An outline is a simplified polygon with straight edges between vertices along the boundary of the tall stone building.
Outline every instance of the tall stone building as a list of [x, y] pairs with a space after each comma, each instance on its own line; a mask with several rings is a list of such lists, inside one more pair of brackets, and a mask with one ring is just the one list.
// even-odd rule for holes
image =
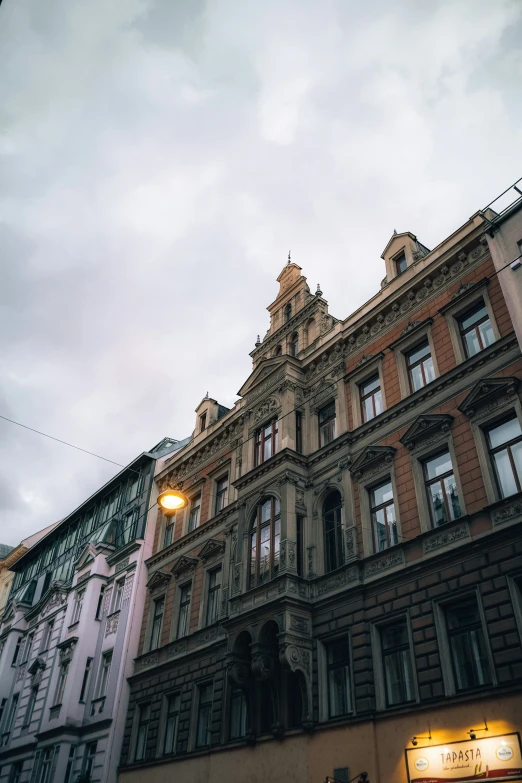
[[461, 779], [522, 780], [519, 732], [522, 727], [522, 460], [521, 353], [486, 235], [493, 213], [479, 212], [431, 251], [409, 232], [392, 235], [382, 254], [386, 274], [379, 292], [344, 321], [333, 317], [320, 289], [312, 294], [298, 264], [289, 262], [280, 273], [278, 295], [269, 307], [270, 329], [252, 352], [253, 370], [231, 411], [206, 396], [198, 406], [192, 442], [165, 462], [155, 476], [159, 490], [181, 485], [189, 506], [170, 518], [158, 511], [138, 655], [132, 678], [120, 769], [120, 783], [284, 781], [318, 783], [330, 775], [341, 782], [367, 771], [370, 783]]
[[185, 445], [166, 438], [151, 451], [143, 453], [57, 525], [53, 526], [9, 567], [15, 572], [9, 597], [0, 625], [0, 783], [73, 783], [78, 780], [109, 783], [115, 782], [128, 697], [127, 677], [131, 672], [138, 645], [147, 576], [144, 561], [151, 554], [154, 526], [146, 526], [156, 461]]

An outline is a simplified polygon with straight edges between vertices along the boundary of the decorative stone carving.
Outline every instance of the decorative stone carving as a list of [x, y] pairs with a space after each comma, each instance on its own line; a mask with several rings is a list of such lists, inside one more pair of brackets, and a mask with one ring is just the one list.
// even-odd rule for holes
[[128, 566], [130, 561], [129, 557], [127, 557], [123, 559], [118, 561], [115, 565], [115, 573], [118, 573], [124, 569]]
[[308, 547], [307, 546], [308, 564], [308, 577], [311, 578], [315, 577], [314, 566], [314, 551], [315, 547], [313, 545]]
[[[42, 679], [43, 671], [45, 668], [45, 661], [41, 657], [37, 657], [31, 665], [27, 670], [31, 677], [31, 683], [32, 687], [39, 685]], [[60, 650], [60, 660], [63, 661]]]
[[415, 329], [421, 325], [422, 321], [418, 320], [413, 320], [415, 321], [409, 321], [405, 328], [403, 329], [401, 333], [401, 337], [406, 335], [415, 330]]
[[109, 616], [106, 622], [105, 637], [109, 636], [117, 631], [119, 620], [119, 612]]
[[132, 587], [134, 579], [134, 574], [130, 574], [125, 581], [124, 589], [122, 599], [123, 602], [129, 600], [132, 591]]
[[369, 577], [374, 576], [404, 563], [404, 553], [402, 549], [390, 552], [379, 559], [367, 564], [365, 568], [365, 577]]
[[146, 584], [147, 588], [152, 592], [156, 592], [166, 588], [166, 587], [172, 578], [172, 574], [161, 569], [156, 571], [155, 571], [149, 579]]
[[197, 565], [197, 559], [183, 555], [176, 559], [171, 569], [171, 572], [177, 580], [183, 573], [193, 573]]
[[208, 630], [201, 634], [202, 635], [197, 636], [195, 642], [196, 646], [200, 646], [209, 642], [216, 639], [218, 635], [218, 627], [213, 628]]
[[229, 587], [223, 587], [221, 593], [221, 606], [220, 613], [221, 617], [225, 617], [228, 615], [228, 611]]
[[358, 568], [351, 568], [338, 573], [333, 576], [323, 580], [316, 585], [316, 595], [320, 596], [355, 582], [359, 581], [359, 572]]
[[158, 656], [157, 654], [153, 654], [147, 656], [141, 660], [140, 665], [140, 669], [144, 669], [148, 667], [157, 665], [158, 661]]
[[515, 501], [503, 505], [502, 507], [493, 511], [492, 518], [493, 525], [498, 525], [516, 518], [522, 515], [522, 501]]
[[60, 591], [58, 587], [55, 587], [55, 592], [51, 595], [42, 611], [42, 615], [49, 613], [55, 609], [64, 605], [67, 599], [66, 594]]
[[17, 680], [21, 680], [24, 678], [26, 670], [25, 666], [21, 666], [18, 671], [17, 678]]
[[254, 421], [256, 422], [269, 416], [277, 410], [279, 406], [278, 400], [274, 397], [270, 397], [258, 406], [254, 412]]
[[487, 415], [515, 398], [520, 382], [518, 378], [514, 377], [495, 377], [493, 378], [484, 378], [476, 384], [458, 407], [459, 410], [470, 419], [474, 419], [485, 412]]
[[111, 602], [111, 598], [113, 589], [112, 585], [110, 586], [109, 586], [105, 592], [104, 599], [103, 608], [103, 612], [106, 613], [108, 612]]
[[297, 632], [302, 633], [309, 634], [309, 622], [307, 618], [297, 615], [292, 614], [290, 617], [290, 629]]
[[301, 489], [296, 489], [296, 504], [303, 506], [304, 506], [304, 491]]
[[241, 563], [236, 563], [233, 568], [233, 574], [234, 592], [239, 592], [240, 588], [241, 576]]
[[357, 537], [357, 531], [355, 526], [352, 526], [345, 529], [345, 541], [346, 561], [348, 562], [359, 558], [358, 544]]
[[438, 549], [443, 548], [463, 539], [469, 539], [470, 537], [469, 529], [467, 523], [462, 523], [448, 530], [439, 529], [436, 534], [428, 538], [423, 540], [423, 547], [424, 553], [432, 552]]
[[350, 467], [350, 471], [355, 478], [359, 481], [363, 476], [372, 475], [385, 469], [390, 466], [396, 453], [396, 449], [390, 446], [369, 446], [364, 448], [360, 454]]
[[273, 656], [264, 652], [257, 652], [252, 659], [252, 670], [255, 678], [261, 681], [269, 680], [273, 678], [275, 671], [275, 660]]
[[186, 640], [184, 640], [169, 645], [167, 649], [167, 658], [171, 658], [179, 654], [186, 652], [188, 647], [188, 644]]
[[449, 432], [453, 423], [453, 419], [452, 415], [437, 414], [433, 415], [422, 415], [418, 417], [408, 429], [400, 440], [408, 449], [410, 452], [421, 446], [429, 439], [431, 442], [435, 437], [445, 438]]
[[199, 552], [198, 557], [205, 562], [223, 555], [225, 550], [225, 542], [226, 541], [214, 538], [210, 538], [205, 544]]

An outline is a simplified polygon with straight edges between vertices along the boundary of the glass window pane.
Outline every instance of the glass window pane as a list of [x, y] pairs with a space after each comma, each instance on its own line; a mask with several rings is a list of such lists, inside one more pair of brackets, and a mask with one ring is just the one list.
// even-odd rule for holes
[[372, 490], [372, 506], [373, 508], [393, 499], [393, 491], [391, 482], [387, 482], [384, 484], [380, 485]]
[[470, 601], [459, 605], [455, 605], [448, 607], [446, 613], [449, 630], [456, 630], [462, 628], [468, 627], [472, 625], [480, 623], [480, 616], [478, 607], [475, 601]]
[[377, 389], [380, 387], [380, 382], [379, 375], [367, 381], [361, 385], [361, 391], [363, 396], [364, 396]]
[[473, 328], [473, 330], [465, 334], [466, 349], [467, 351], [468, 357], [472, 357], [481, 351], [481, 348], [476, 331]]
[[386, 522], [384, 509], [380, 509], [374, 516], [376, 536], [376, 540], [377, 550], [381, 551], [387, 548], [388, 544], [386, 530]]
[[383, 411], [382, 400], [382, 395], [380, 390], [373, 395], [375, 410], [375, 415], [379, 415]]
[[461, 512], [457, 489], [453, 474], [444, 479], [444, 485], [448, 502], [450, 519], [452, 520], [461, 516]]
[[328, 644], [328, 664], [345, 663], [349, 660], [349, 644], [348, 639], [340, 639]]
[[514, 461], [519, 480], [521, 479], [522, 475], [522, 441], [514, 444], [511, 447], [512, 456]]
[[483, 303], [482, 305], [475, 309], [469, 313], [464, 315], [461, 320], [461, 324], [463, 329], [464, 330], [470, 327], [486, 316], [487, 316], [487, 311], [486, 307]]
[[495, 339], [492, 327], [489, 320], [487, 320], [480, 324], [478, 328], [481, 334], [481, 335], [485, 348], [495, 342]]
[[494, 454], [494, 459], [497, 471], [502, 495], [504, 497], [514, 494], [518, 491], [507, 449], [501, 451]]
[[394, 503], [390, 505], [386, 506], [386, 512], [387, 520], [389, 531], [390, 544], [394, 545], [398, 543], [398, 539], [395, 510]]
[[271, 515], [271, 500], [266, 500], [263, 504], [261, 508], [261, 522], [265, 522], [269, 520]]
[[444, 504], [444, 500], [441, 482], [435, 482], [427, 486], [430, 496], [433, 520], [435, 527], [446, 522], [446, 510]]
[[425, 465], [428, 479], [433, 479], [445, 473], [452, 471], [452, 464], [449, 452], [445, 452], [426, 461]]
[[412, 351], [412, 352], [408, 354], [408, 364], [411, 365], [416, 363], [422, 358], [426, 356], [430, 353], [430, 349], [428, 341], [426, 342]]
[[364, 420], [367, 421], [371, 420], [374, 416], [374, 413], [372, 397], [365, 399], [363, 405], [363, 410]]
[[522, 435], [522, 430], [519, 421], [517, 417], [514, 417], [494, 427], [489, 430], [489, 437], [492, 448], [495, 448], [512, 440]]
[[411, 369], [410, 368], [410, 373], [411, 383], [413, 391], [416, 391], [420, 389], [424, 386], [424, 381], [421, 367], [422, 366], [418, 365]]

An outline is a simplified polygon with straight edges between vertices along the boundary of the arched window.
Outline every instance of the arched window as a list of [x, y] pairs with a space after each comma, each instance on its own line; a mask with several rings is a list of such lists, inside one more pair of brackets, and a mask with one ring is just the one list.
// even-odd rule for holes
[[282, 355], [282, 346], [280, 345], [278, 345], [275, 350], [275, 356], [279, 356]]
[[344, 564], [344, 543], [342, 523], [342, 499], [340, 493], [335, 490], [330, 493], [324, 501], [323, 508], [324, 543], [325, 555], [325, 571], [328, 572], [335, 570]]
[[284, 311], [284, 319], [285, 323], [289, 321], [291, 319], [292, 315], [292, 308], [291, 303], [289, 303], [285, 306]]
[[280, 502], [272, 496], [259, 504], [252, 521], [251, 530], [250, 557], [250, 588], [268, 581], [277, 575], [279, 568], [280, 530]]
[[294, 332], [292, 335], [290, 343], [290, 355], [296, 357], [298, 354], [299, 350], [299, 346], [298, 333]]

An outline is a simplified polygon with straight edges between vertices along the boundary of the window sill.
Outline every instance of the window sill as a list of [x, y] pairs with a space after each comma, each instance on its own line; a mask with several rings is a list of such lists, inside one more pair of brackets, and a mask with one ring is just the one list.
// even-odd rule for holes
[[78, 626], [79, 624], [79, 619], [68, 626], [68, 630], [72, 629]]

